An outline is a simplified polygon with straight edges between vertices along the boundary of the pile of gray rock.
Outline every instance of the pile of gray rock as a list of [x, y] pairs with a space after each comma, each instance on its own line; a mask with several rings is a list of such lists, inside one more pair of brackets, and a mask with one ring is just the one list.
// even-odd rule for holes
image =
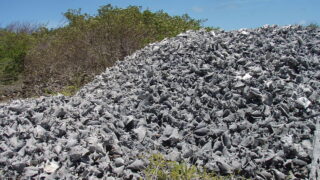
[[162, 153], [168, 160], [184, 161], [209, 170], [221, 175], [235, 174], [246, 178], [263, 179], [308, 178], [311, 168], [313, 148], [313, 136], [320, 113], [320, 29], [310, 27], [294, 26], [279, 27], [275, 26], [266, 26], [256, 29], [245, 29], [227, 32], [189, 31], [173, 38], [149, 45], [120, 61], [113, 67], [109, 68], [84, 87], [73, 97], [58, 96], [54, 97], [43, 97], [36, 99], [17, 100], [6, 104], [0, 104], [0, 178], [14, 177], [25, 179], [31, 178], [64, 179], [93, 178], [128, 179], [144, 177], [143, 169], [148, 166], [147, 156], [154, 153]]

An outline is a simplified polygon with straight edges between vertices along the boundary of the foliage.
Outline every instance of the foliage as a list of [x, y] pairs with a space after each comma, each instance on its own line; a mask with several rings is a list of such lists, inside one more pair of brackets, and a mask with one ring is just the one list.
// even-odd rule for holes
[[79, 89], [79, 87], [73, 86], [68, 86], [64, 88], [60, 93], [64, 95], [65, 96], [71, 96], [75, 94]]
[[187, 15], [177, 16], [171, 16], [162, 11], [152, 12], [149, 10], [142, 10], [141, 7], [134, 6], [130, 6], [126, 8], [119, 8], [109, 5], [99, 7], [97, 15], [93, 16], [81, 12], [81, 9], [75, 10], [68, 10], [64, 15], [68, 22], [67, 26], [53, 30], [37, 33], [38, 38], [37, 45], [28, 52], [25, 63], [26, 84], [30, 93], [42, 94], [44, 89], [49, 89], [54, 92], [60, 92], [64, 87], [71, 86], [79, 87], [88, 82], [96, 75], [104, 71], [106, 67], [110, 67], [118, 60], [120, 60], [149, 43], [161, 40], [166, 37], [171, 37], [189, 29], [197, 29], [201, 28], [202, 20], [196, 20], [191, 18]]
[[230, 177], [219, 177], [214, 174], [215, 173], [210, 173], [205, 170], [201, 170], [195, 166], [193, 165], [187, 165], [189, 164], [183, 162], [181, 163], [178, 162], [165, 160], [165, 158], [160, 154], [153, 154], [149, 159], [150, 162], [148, 166], [145, 170], [144, 172], [145, 174], [147, 179], [151, 180], [155, 179], [164, 180], [170, 179], [175, 180], [182, 180], [180, 179], [187, 180], [195, 179], [214, 180], [221, 180], [229, 178]]
[[319, 25], [315, 23], [309, 23], [311, 24], [308, 25], [306, 26], [312, 29], [316, 29], [319, 28]]
[[46, 94], [55, 96], [56, 95], [61, 94], [65, 96], [71, 96], [75, 94], [80, 88], [81, 87], [71, 86], [67, 86], [65, 87], [59, 92], [55, 92], [49, 89], [45, 89], [44, 91]]
[[25, 56], [27, 52], [31, 46], [33, 42], [33, 39], [31, 35], [23, 32], [22, 33], [18, 33], [12, 32], [5, 30], [0, 30], [0, 84], [8, 84], [14, 81], [17, 81], [20, 74], [21, 73], [23, 72], [24, 68], [23, 64]]
[[45, 26], [44, 24], [37, 24], [25, 22], [13, 22], [6, 26], [5, 29], [6, 31], [18, 34], [32, 34], [38, 32], [42, 27], [46, 27]]
[[[149, 43], [162, 40], [163, 38], [176, 36], [177, 34], [190, 29], [196, 30], [202, 27], [203, 20], [197, 20], [193, 19], [186, 14], [181, 16], [171, 16], [162, 11], [154, 12], [135, 6], [130, 6], [126, 8], [113, 7], [112, 5], [105, 5], [98, 9], [97, 15], [91, 15], [81, 12], [81, 9], [72, 10], [68, 10], [64, 15], [68, 23], [63, 27], [55, 29], [49, 29], [44, 26], [18, 23], [10, 25], [5, 29], [0, 30], [0, 74], [1, 82], [11, 83], [17, 80], [21, 76], [24, 86], [24, 97], [36, 96], [64, 91], [66, 87], [74, 87], [78, 88], [92, 80], [95, 75], [99, 74], [119, 60], [148, 44]], [[206, 27], [209, 31], [212, 28]]]

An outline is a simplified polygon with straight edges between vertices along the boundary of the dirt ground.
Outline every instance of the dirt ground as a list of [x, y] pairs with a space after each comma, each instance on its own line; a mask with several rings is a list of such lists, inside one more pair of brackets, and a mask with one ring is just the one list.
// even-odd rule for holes
[[10, 101], [11, 100], [15, 99], [20, 98], [22, 97], [23, 83], [22, 81], [18, 81], [12, 84], [8, 85], [6, 85], [0, 84], [0, 101], [1, 103]]

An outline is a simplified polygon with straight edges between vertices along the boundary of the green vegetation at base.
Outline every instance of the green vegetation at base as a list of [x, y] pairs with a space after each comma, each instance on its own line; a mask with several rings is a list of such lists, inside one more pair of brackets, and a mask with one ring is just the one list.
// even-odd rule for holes
[[71, 86], [67, 86], [65, 87], [59, 92], [55, 92], [49, 89], [45, 89], [45, 94], [50, 95], [57, 96], [55, 95], [61, 94], [65, 96], [73, 96], [80, 88], [81, 87]]
[[160, 180], [182, 180], [180, 179], [187, 180], [195, 179], [212, 180], [221, 180], [232, 179], [232, 176], [218, 176], [205, 170], [201, 170], [195, 166], [193, 165], [188, 165], [187, 163], [181, 162], [181, 163], [174, 161], [169, 161], [165, 159], [163, 155], [159, 154], [153, 154], [149, 159], [150, 162], [148, 166], [145, 170], [144, 173], [146, 177], [146, 179], [153, 180], [157, 179]]
[[0, 30], [0, 84], [8, 84], [13, 83], [21, 78], [24, 86], [22, 94], [27, 97], [43, 95], [50, 93], [62, 92], [67, 87], [80, 87], [91, 80], [95, 75], [99, 74], [119, 60], [150, 43], [162, 40], [167, 37], [172, 37], [187, 30], [197, 30], [204, 27], [208, 30], [213, 30], [214, 28], [202, 26], [203, 20], [197, 20], [190, 17], [186, 14], [181, 16], [171, 16], [163, 11], [153, 12], [149, 10], [144, 10], [140, 7], [135, 6], [131, 6], [124, 8], [113, 7], [112, 5], [101, 6], [97, 11], [97, 15], [91, 15], [81, 12], [81, 10], [68, 10], [64, 15], [68, 22], [65, 26], [54, 29], [49, 29], [43, 26], [36, 26], [17, 24]]

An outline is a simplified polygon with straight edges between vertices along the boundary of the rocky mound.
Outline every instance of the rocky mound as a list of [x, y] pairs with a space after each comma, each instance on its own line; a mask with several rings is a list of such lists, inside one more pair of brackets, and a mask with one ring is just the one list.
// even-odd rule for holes
[[183, 160], [223, 175], [237, 172], [241, 176], [258, 179], [308, 178], [311, 168], [313, 145], [313, 135], [316, 129], [316, 121], [320, 113], [320, 29], [297, 26], [280, 27], [274, 26], [266, 26], [257, 29], [226, 32], [189, 31], [176, 37], [152, 44], [126, 58], [96, 77], [94, 81], [83, 88], [74, 97], [43, 97], [38, 99], [20, 100], [0, 105], [0, 178], [13, 177], [27, 179], [31, 177], [52, 179], [56, 178], [67, 179], [112, 177], [121, 179], [143, 177], [142, 171], [149, 163], [144, 157], [149, 154], [156, 153], [164, 154], [168, 159], [178, 161]]

